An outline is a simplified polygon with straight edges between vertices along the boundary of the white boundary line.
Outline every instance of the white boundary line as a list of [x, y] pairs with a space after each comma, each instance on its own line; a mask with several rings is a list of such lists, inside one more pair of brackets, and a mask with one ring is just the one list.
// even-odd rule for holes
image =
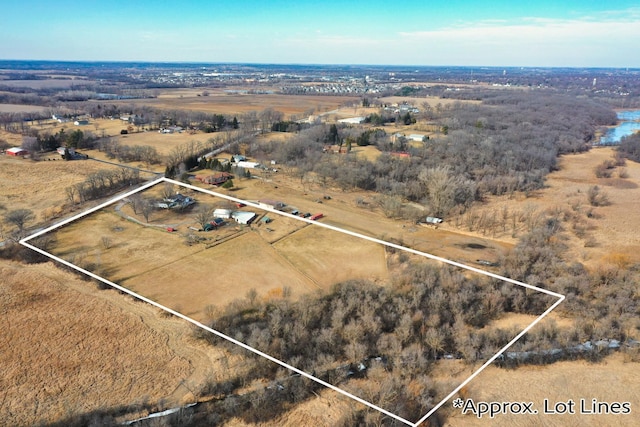
[[[22, 245], [119, 290], [165, 311], [215, 335], [263, 357], [275, 363], [376, 410], [409, 426], [416, 427], [422, 423], [500, 356], [505, 351], [559, 305], [565, 300], [564, 295], [531, 285], [470, 266], [420, 251], [340, 228], [259, 205], [255, 203], [205, 189], [163, 177], [157, 179], [70, 218], [64, 220], [18, 241]], [[550, 307], [488, 360], [468, 378], [444, 398], [417, 422], [412, 422], [375, 405], [284, 362], [230, 337], [191, 318], [82, 268], [32, 245], [28, 241], [106, 207], [131, 195], [147, 189], [162, 182], [166, 182], [207, 194], [301, 221], [383, 245], [441, 262], [536, 291], [558, 298]]]

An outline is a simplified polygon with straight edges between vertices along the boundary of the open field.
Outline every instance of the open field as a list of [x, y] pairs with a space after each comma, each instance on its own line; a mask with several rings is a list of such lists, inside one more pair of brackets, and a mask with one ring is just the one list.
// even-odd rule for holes
[[438, 105], [445, 106], [455, 103], [464, 103], [479, 104], [481, 101], [468, 100], [462, 101], [454, 99], [445, 99], [435, 96], [424, 97], [398, 96], [391, 96], [380, 98], [380, 102], [391, 105], [392, 104], [401, 104], [405, 102], [409, 103], [422, 110], [423, 110], [422, 106], [425, 102], [432, 108], [437, 108]]
[[[578, 426], [601, 426], [608, 425], [639, 426], [636, 410], [640, 402], [640, 372], [637, 368], [637, 363], [629, 362], [624, 354], [615, 354], [596, 364], [583, 361], [565, 361], [546, 366], [524, 366], [512, 371], [490, 366], [470, 383], [467, 389], [466, 398], [471, 398], [475, 401], [533, 402], [540, 414], [534, 415], [498, 415], [494, 420], [485, 415], [481, 420], [472, 414], [461, 415], [461, 410], [447, 409], [450, 415], [447, 420], [447, 425], [452, 427], [473, 426], [513, 426], [520, 427], [542, 425], [553, 427]], [[593, 398], [603, 402], [630, 402], [631, 413], [627, 415], [579, 414], [580, 409], [579, 404], [580, 399], [585, 399], [589, 410]], [[544, 398], [553, 404], [571, 399], [576, 402], [575, 415], [567, 414], [544, 415]], [[460, 376], [467, 375], [470, 369], [461, 367]]]
[[[296, 95], [228, 93], [218, 89], [178, 89], [176, 90], [163, 90], [156, 98], [119, 101], [100, 102], [107, 104], [113, 103], [119, 105], [146, 105], [156, 108], [168, 110], [185, 110], [230, 115], [240, 115], [252, 111], [261, 111], [268, 108], [283, 112], [287, 118], [293, 115], [300, 117], [306, 114], [316, 114], [336, 109], [346, 102], [357, 101], [359, 97]], [[209, 96], [197, 96], [205, 90], [209, 92]]]
[[[0, 180], [2, 187], [0, 194], [0, 203], [7, 211], [26, 208], [35, 212], [37, 222], [59, 215], [66, 200], [65, 188], [83, 181], [89, 174], [104, 170], [118, 169], [114, 166], [92, 161], [80, 161], [66, 162], [62, 160], [34, 162], [30, 160], [0, 155]], [[12, 227], [6, 223], [4, 227]]]
[[13, 88], [28, 88], [37, 90], [42, 89], [70, 89], [74, 86], [82, 84], [82, 85], [96, 83], [95, 81], [84, 79], [72, 79], [67, 78], [63, 79], [54, 79], [32, 80], [10, 80], [8, 79], [0, 80], [0, 86], [7, 86]]
[[[317, 229], [301, 221], [269, 214], [273, 221], [273, 231], [266, 231], [266, 226], [259, 223], [248, 228], [232, 225], [223, 226], [219, 231], [197, 233], [205, 241], [199, 244], [188, 246], [184, 244], [184, 235], [191, 233], [185, 226], [194, 225], [193, 212], [177, 214], [161, 210], [152, 215], [150, 225], [172, 225], [180, 228], [177, 233], [168, 233], [161, 227], [145, 227], [128, 221], [112, 212], [104, 212], [93, 214], [55, 232], [56, 241], [51, 252], [91, 270], [132, 290], [199, 320], [206, 320], [206, 308], [211, 305], [221, 306], [245, 296], [252, 288], [261, 296], [281, 292], [284, 287], [290, 288], [293, 297], [322, 289], [327, 289], [340, 280], [363, 278], [379, 280], [387, 278], [384, 248], [340, 233]], [[334, 269], [335, 274], [325, 274], [328, 267], [336, 264], [337, 260], [345, 264], [345, 268]], [[211, 196], [195, 195], [206, 203]], [[105, 245], [103, 238], [109, 238], [109, 243]]]
[[0, 104], [0, 113], [21, 113], [40, 112], [44, 111], [49, 107], [44, 107], [32, 105], [12, 104]]
[[0, 417], [4, 425], [27, 426], [44, 424], [98, 410], [135, 409], [138, 404], [156, 405], [164, 398], [169, 406], [180, 404], [182, 400], [194, 398], [181, 383], [189, 384], [194, 391], [202, 387], [214, 368], [215, 348], [206, 349], [190, 342], [187, 325], [174, 319], [159, 317], [157, 309], [137, 302], [114, 291], [98, 291], [93, 284], [81, 280], [73, 274], [62, 270], [50, 263], [29, 265], [0, 260], [0, 276], [2, 280], [0, 299], [3, 322], [3, 338], [0, 342], [0, 391]]
[[[487, 203], [473, 208], [477, 212], [486, 211], [497, 217], [503, 209], [513, 212], [531, 211], [537, 213], [553, 211], [575, 213], [579, 219], [565, 223], [569, 256], [583, 263], [588, 267], [595, 268], [600, 265], [623, 260], [625, 265], [640, 262], [640, 215], [636, 215], [640, 210], [640, 164], [627, 160], [625, 167], [618, 167], [611, 178], [597, 178], [594, 171], [597, 165], [612, 158], [614, 148], [593, 148], [590, 152], [560, 157], [559, 170], [548, 175], [545, 188], [534, 193], [527, 197], [522, 196], [489, 198]], [[607, 196], [611, 204], [604, 206], [591, 207], [587, 194], [591, 186], [598, 186]], [[497, 233], [495, 238], [507, 242], [515, 242], [521, 231], [514, 237], [509, 227], [506, 233]], [[463, 226], [456, 228], [450, 220], [443, 228], [467, 232]], [[627, 178], [618, 178], [621, 169], [626, 170]], [[615, 261], [615, 254], [623, 255]]]
[[[199, 320], [207, 319], [212, 305], [223, 306], [235, 299], [247, 298], [251, 289], [258, 291], [256, 297], [268, 298], [272, 295], [277, 298], [283, 296], [285, 287], [290, 289], [294, 298], [318, 289], [327, 289], [337, 281], [362, 278], [384, 283], [389, 276], [384, 250], [381, 246], [311, 226], [305, 226], [270, 244], [250, 229], [230, 239], [212, 246], [208, 243], [189, 246], [183, 249], [178, 232], [169, 234], [158, 228], [144, 227], [126, 221], [110, 212], [101, 212], [80, 220], [56, 232], [56, 241], [51, 252], [99, 274], [149, 298]], [[109, 245], [101, 244], [101, 236], [109, 236]], [[279, 217], [275, 216], [274, 227], [278, 227]]]
[[[233, 181], [237, 187], [230, 195], [247, 200], [269, 199], [282, 201], [289, 205], [294, 206], [302, 212], [324, 213], [326, 217], [322, 221], [338, 227], [385, 240], [399, 242], [411, 248], [469, 264], [473, 264], [477, 258], [496, 261], [498, 256], [510, 248], [513, 243], [496, 242], [481, 236], [470, 236], [466, 234], [418, 226], [408, 221], [400, 221], [386, 217], [376, 206], [374, 194], [362, 191], [345, 192], [336, 188], [324, 187], [318, 182], [313, 182], [305, 186], [305, 191], [301, 189], [300, 180], [289, 176], [284, 170], [271, 176], [270, 181], [238, 179]], [[193, 183], [198, 186], [216, 191], [213, 187], [203, 184]]]

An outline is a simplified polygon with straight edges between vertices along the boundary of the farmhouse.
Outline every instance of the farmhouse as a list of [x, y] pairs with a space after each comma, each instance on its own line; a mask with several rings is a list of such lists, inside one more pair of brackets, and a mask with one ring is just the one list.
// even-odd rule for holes
[[164, 127], [159, 130], [158, 132], [163, 134], [180, 133], [183, 131], [183, 128], [179, 126], [171, 126], [164, 128]]
[[29, 154], [29, 152], [28, 151], [22, 148], [18, 147], [13, 147], [6, 150], [6, 154], [10, 156], [16, 156], [14, 157], [25, 156]]
[[196, 178], [203, 183], [213, 185], [220, 185], [233, 178], [233, 175], [227, 172], [218, 172], [212, 175], [204, 176], [200, 176]]
[[173, 196], [165, 198], [160, 202], [156, 202], [156, 207], [164, 209], [174, 209], [176, 208], [183, 209], [195, 203], [195, 199], [183, 195], [179, 193], [177, 193]]

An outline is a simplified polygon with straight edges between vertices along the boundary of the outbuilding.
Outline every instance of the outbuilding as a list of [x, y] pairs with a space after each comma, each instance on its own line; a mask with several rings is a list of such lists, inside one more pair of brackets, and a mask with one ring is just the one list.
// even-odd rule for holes
[[227, 219], [231, 218], [232, 214], [231, 210], [227, 209], [215, 209], [213, 215], [214, 218], [218, 218]]
[[23, 157], [29, 154], [30, 153], [26, 150], [22, 148], [18, 147], [13, 147], [6, 150], [6, 154], [12, 156], [19, 157], [19, 156]]
[[233, 211], [232, 217], [237, 223], [247, 225], [245, 224], [249, 224], [255, 219], [256, 215], [254, 212], [239, 211], [235, 211], [234, 213]]

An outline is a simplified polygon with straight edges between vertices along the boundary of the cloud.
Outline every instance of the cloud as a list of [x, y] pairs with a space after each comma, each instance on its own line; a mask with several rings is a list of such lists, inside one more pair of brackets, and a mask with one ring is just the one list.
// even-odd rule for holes
[[[610, 12], [596, 16], [582, 17], [574, 19], [523, 18], [515, 22], [507, 22], [486, 21], [456, 24], [455, 26], [439, 29], [398, 33], [400, 38], [424, 49], [430, 50], [435, 54], [442, 54], [448, 51], [447, 57], [453, 59], [456, 53], [461, 60], [473, 58], [473, 63], [492, 65], [607, 66], [628, 66], [633, 61], [636, 66], [640, 39], [640, 9], [633, 9], [624, 14]], [[482, 62], [483, 57], [488, 61]]]

